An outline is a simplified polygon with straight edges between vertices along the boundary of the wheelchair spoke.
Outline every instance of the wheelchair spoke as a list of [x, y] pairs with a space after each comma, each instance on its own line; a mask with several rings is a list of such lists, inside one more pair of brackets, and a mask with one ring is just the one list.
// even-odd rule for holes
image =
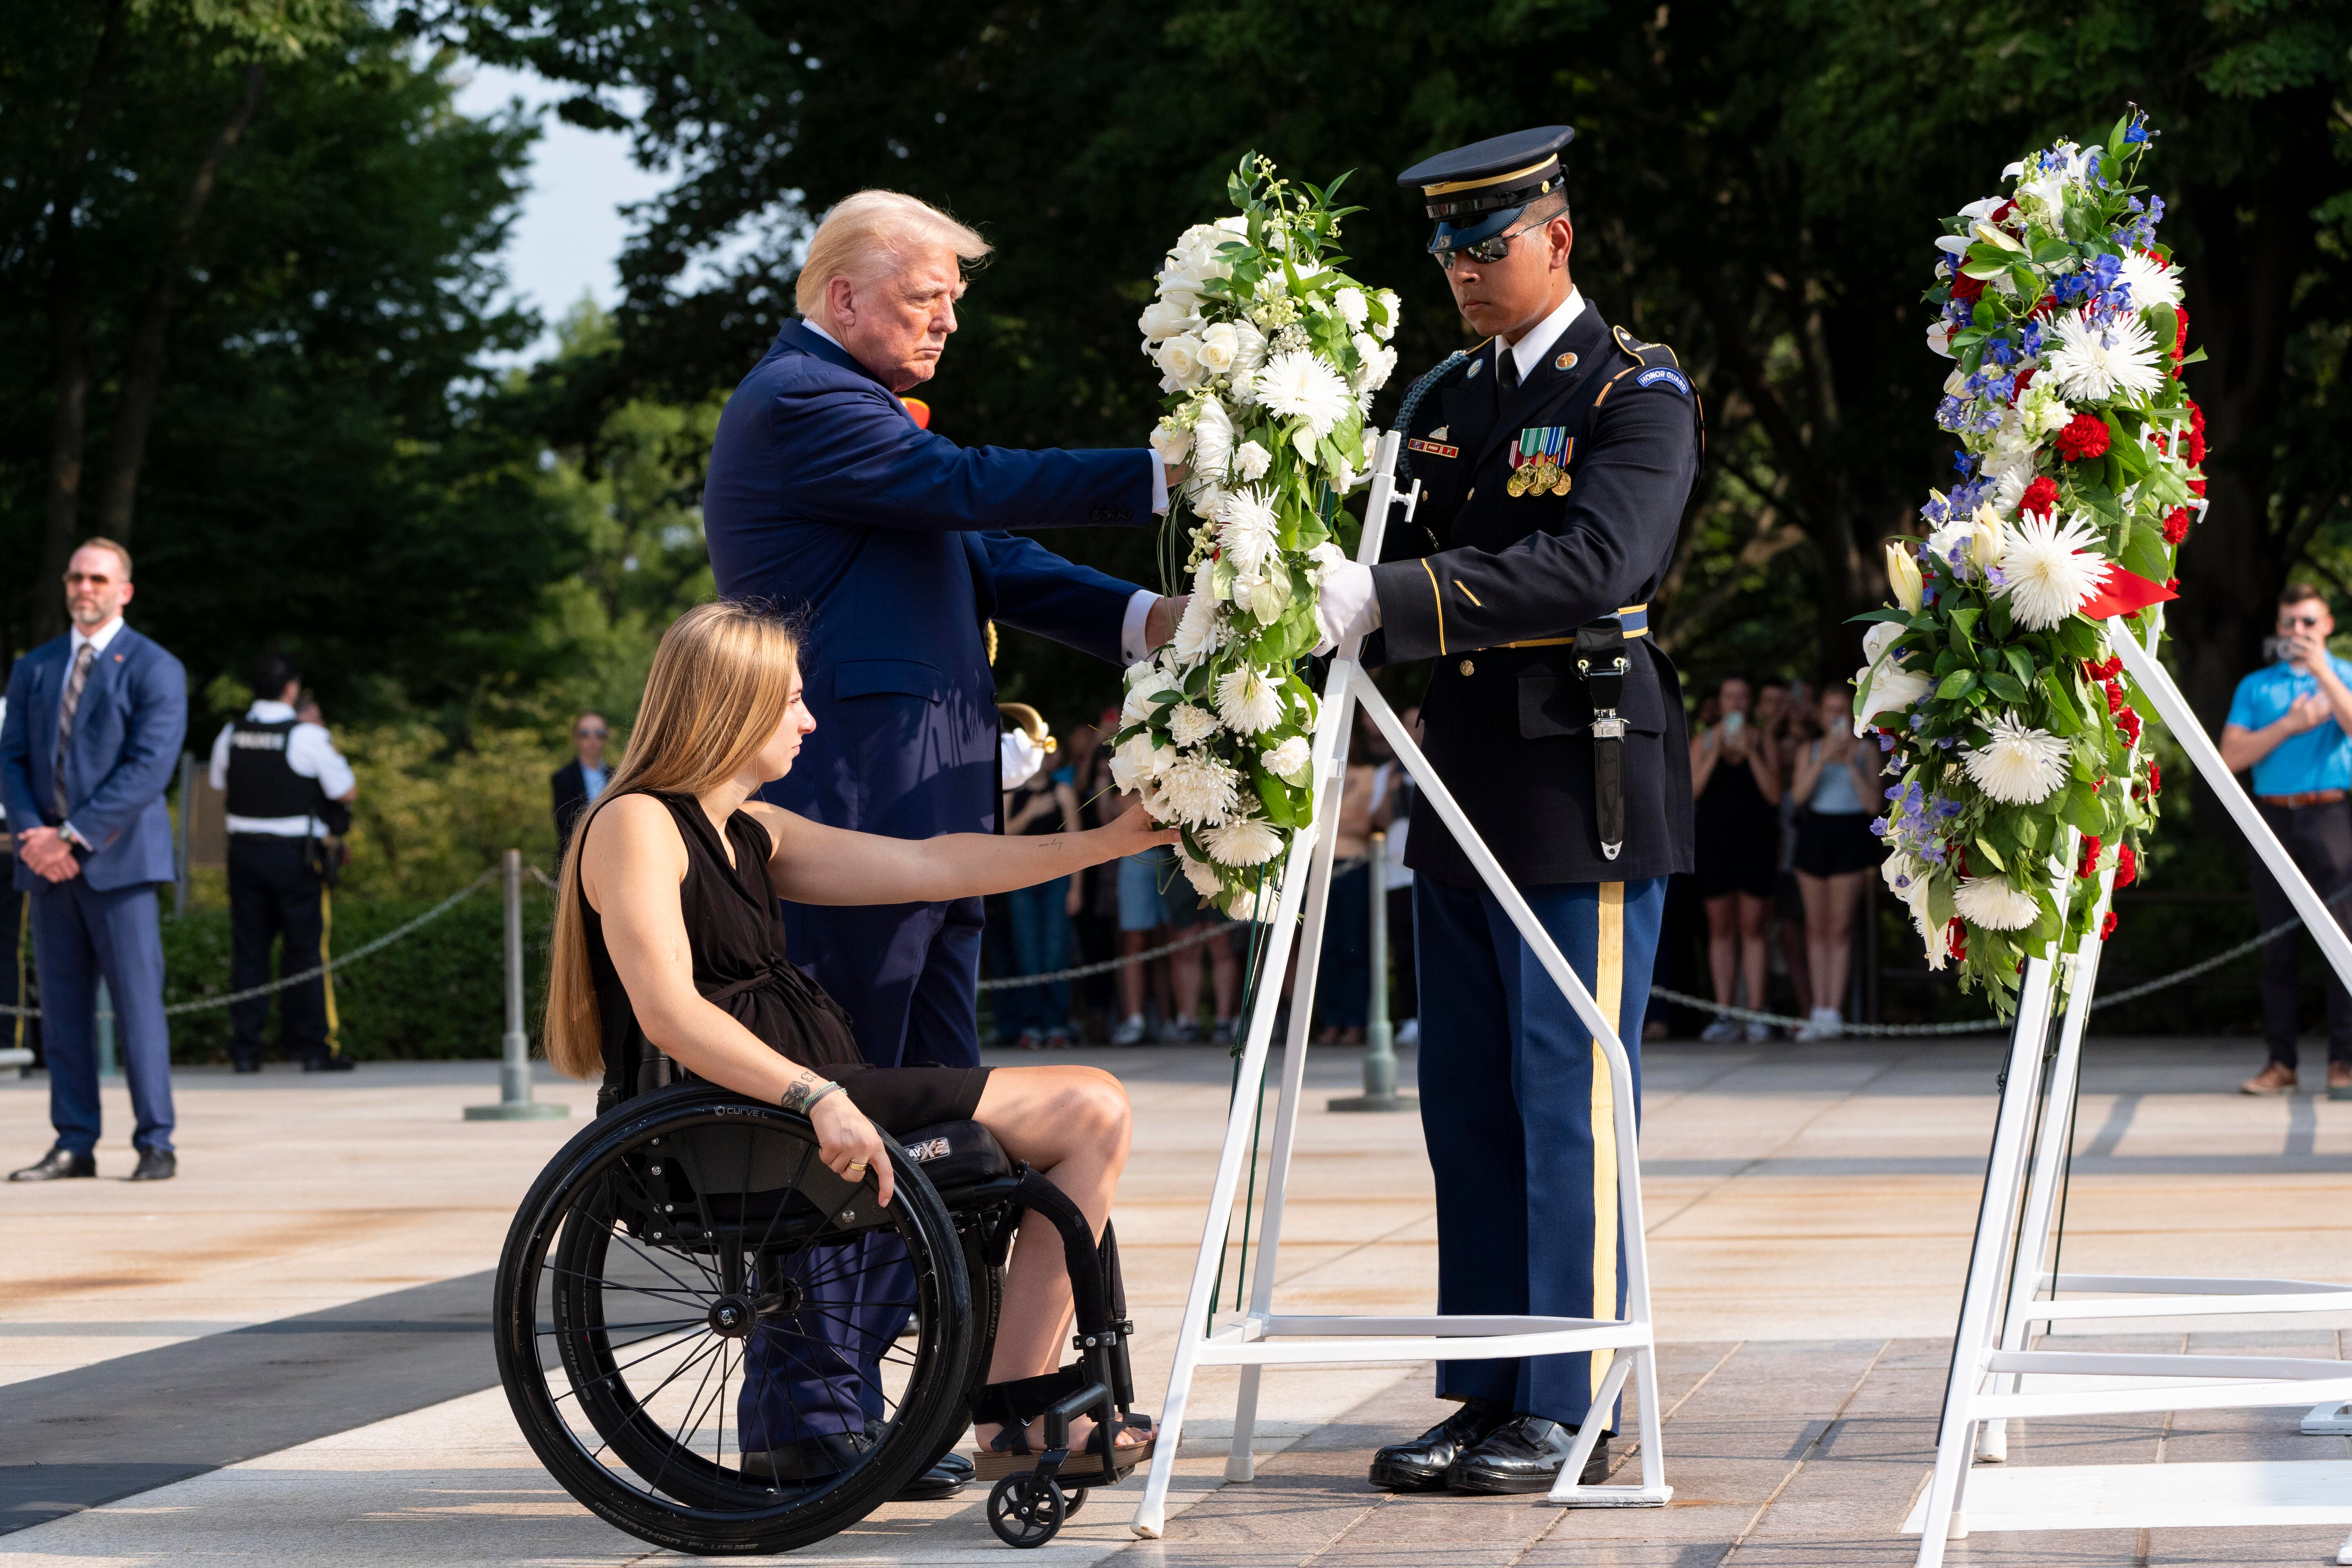
[[[613, 1383], [623, 1373], [668, 1350], [675, 1349], [684, 1342], [697, 1331], [691, 1329], [679, 1331], [672, 1336], [672, 1342], [632, 1361], [616, 1366], [589, 1380], [583, 1387]], [[574, 1388], [556, 1396], [559, 1400], [577, 1394], [580, 1389]], [[709, 1329], [705, 1325], [698, 1331], [708, 1334]], [[661, 1337], [656, 1334], [648, 1338]], [[634, 1343], [646, 1342], [641, 1340]]]
[[[786, 1184], [786, 1191], [797, 1192], [810, 1163], [815, 1152], [815, 1145], [803, 1142], [801, 1161]], [[775, 1228], [789, 1205], [780, 1200], [754, 1252], [764, 1254], [773, 1238]]]
[[[698, 1426], [698, 1410], [704, 1391], [709, 1383], [711, 1365], [707, 1363], [694, 1394], [688, 1400], [687, 1416], [681, 1419], [677, 1432], [671, 1434], [671, 1442], [648, 1485], [650, 1489], [658, 1494], [661, 1482], [676, 1456], [689, 1421]], [[724, 1340], [718, 1342], [718, 1348], [723, 1352], [725, 1343]], [[706, 1350], [698, 1359], [708, 1358], [710, 1352]], [[645, 1408], [641, 1400], [639, 1409]]]
[[[678, 1284], [680, 1289], [691, 1289], [646, 1254], [626, 1229], [616, 1224], [612, 1226], [611, 1234]], [[658, 1215], [661, 1208], [640, 1179], [624, 1166], [616, 1166], [626, 1174], [648, 1215]], [[698, 1259], [681, 1250], [675, 1250], [670, 1254], [702, 1273], [712, 1289], [721, 1289], [716, 1276]]]
[[843, 1373], [871, 1384], [886, 1405], [886, 1416], [896, 1407], [896, 1403], [879, 1383], [869, 1378], [864, 1370], [853, 1364], [843, 1353], [839, 1346], [821, 1335], [809, 1333], [771, 1324], [770, 1331], [821, 1347], [842, 1367]]
[[682, 1294], [693, 1300], [708, 1300], [709, 1292], [688, 1287], [680, 1287], [675, 1289], [654, 1286], [635, 1286], [543, 1262], [542, 1268], [546, 1272], [566, 1276], [595, 1285], [605, 1290], [648, 1296], [670, 1305], [687, 1304], [673, 1299]]
[[[870, 1338], [892, 1348], [875, 1352], [875, 1360], [912, 1368], [916, 1363], [915, 1359], [895, 1351], [898, 1335], [894, 1333], [887, 1335], [866, 1329], [842, 1314], [819, 1309], [820, 1315], [861, 1342]], [[862, 1343], [853, 1347], [863, 1351]], [[893, 1355], [902, 1356], [894, 1362]]]
[[[658, 1331], [707, 1321], [704, 1317], [667, 1320], [640, 1321], [618, 1323], [607, 1321], [599, 1325], [600, 1331], [609, 1335], [614, 1331], [642, 1329]], [[576, 1333], [582, 1331], [553, 1328], [543, 1328], [537, 1331], [538, 1337], [551, 1337], [562, 1334]]]

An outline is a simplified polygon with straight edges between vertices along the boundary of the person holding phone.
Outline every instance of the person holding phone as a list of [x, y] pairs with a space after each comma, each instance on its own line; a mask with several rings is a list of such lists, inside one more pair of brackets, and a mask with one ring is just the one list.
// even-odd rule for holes
[[[2276, 611], [2277, 661], [2243, 678], [2237, 688], [2220, 741], [2221, 756], [2233, 772], [2252, 771], [2255, 804], [2297, 866], [2348, 931], [2347, 904], [2332, 901], [2352, 880], [2352, 667], [2326, 648], [2336, 626], [2326, 601], [2316, 588], [2298, 582], [2283, 590]], [[2269, 1060], [2262, 1071], [2241, 1085], [2242, 1092], [2255, 1095], [2292, 1095], [2297, 1086], [2299, 1018], [2297, 968], [2301, 941], [2291, 933], [2265, 946], [2261, 994]], [[2329, 1087], [2352, 1089], [2352, 995], [2331, 968], [2326, 976]], [[2258, 926], [2266, 930], [2293, 918], [2295, 911], [2283, 889], [2256, 854], [2251, 858]]]
[[[1717, 1005], [1763, 1010], [1766, 1005], [1767, 963], [1766, 931], [1778, 870], [1780, 772], [1773, 748], [1751, 718], [1754, 690], [1747, 679], [1734, 675], [1721, 681], [1717, 693], [1723, 718], [1691, 742], [1691, 772], [1696, 821], [1694, 882], [1706, 913], [1713, 987]], [[1769, 1026], [1719, 1016], [1701, 1035], [1708, 1042], [1761, 1041], [1770, 1037]]]

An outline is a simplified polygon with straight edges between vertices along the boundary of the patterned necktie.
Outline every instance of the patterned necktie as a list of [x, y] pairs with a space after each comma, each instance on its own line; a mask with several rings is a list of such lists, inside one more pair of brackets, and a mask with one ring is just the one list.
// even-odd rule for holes
[[1519, 372], [1515, 354], [1510, 348], [1497, 342], [1497, 381], [1502, 395], [1506, 397], [1517, 390], [1519, 384]]
[[61, 694], [58, 746], [53, 772], [53, 808], [61, 824], [68, 815], [68, 799], [65, 774], [67, 758], [78, 708], [95, 659], [95, 647], [86, 641], [78, 654]]

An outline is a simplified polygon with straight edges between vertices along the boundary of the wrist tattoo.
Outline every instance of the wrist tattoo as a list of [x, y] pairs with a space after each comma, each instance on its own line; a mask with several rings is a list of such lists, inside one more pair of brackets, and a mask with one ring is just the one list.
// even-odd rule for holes
[[794, 1082], [783, 1093], [780, 1103], [784, 1110], [805, 1115], [816, 1102], [826, 1095], [839, 1090], [841, 1086], [836, 1082], [811, 1078]]

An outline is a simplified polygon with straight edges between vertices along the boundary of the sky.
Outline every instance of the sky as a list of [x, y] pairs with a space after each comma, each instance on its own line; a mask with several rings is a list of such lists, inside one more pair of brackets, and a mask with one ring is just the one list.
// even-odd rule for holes
[[[628, 231], [619, 207], [659, 193], [667, 177], [640, 169], [630, 160], [627, 138], [620, 132], [592, 132], [562, 121], [549, 109], [541, 115], [541, 135], [534, 149], [528, 192], [504, 258], [514, 294], [551, 323], [586, 293], [609, 310], [620, 298], [615, 262]], [[457, 94], [457, 108], [473, 117], [495, 112], [516, 97], [530, 106], [550, 105], [568, 95], [568, 89], [527, 72], [475, 65], [471, 81]], [[553, 347], [551, 331], [517, 359], [528, 363]]]

